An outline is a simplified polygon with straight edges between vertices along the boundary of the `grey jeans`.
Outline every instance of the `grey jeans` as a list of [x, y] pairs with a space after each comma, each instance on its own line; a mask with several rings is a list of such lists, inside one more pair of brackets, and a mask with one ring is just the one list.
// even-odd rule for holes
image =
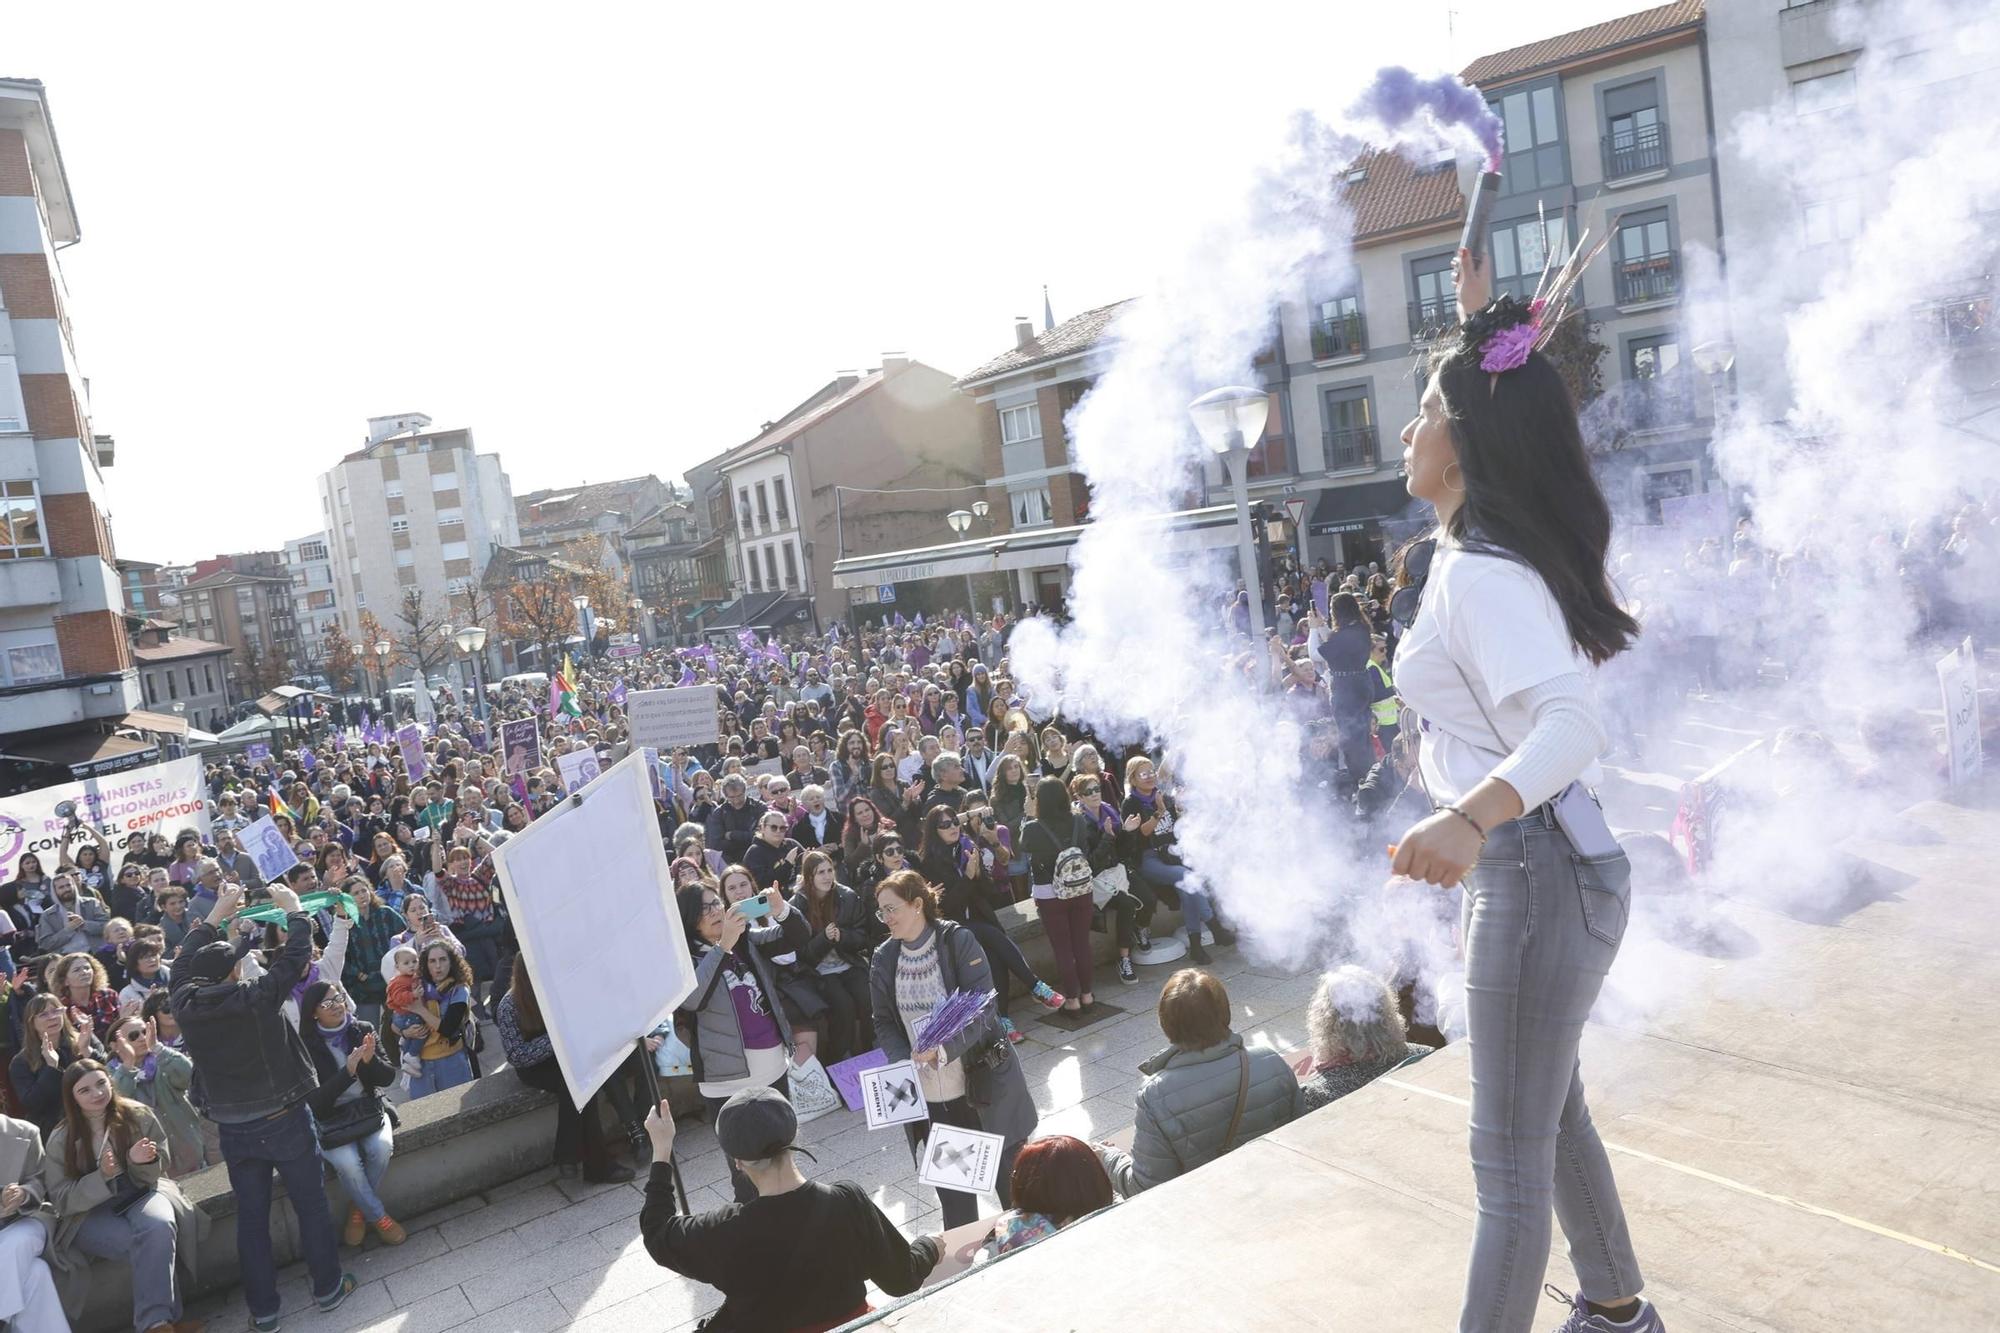
[[1525, 1333], [1533, 1320], [1551, 1242], [1551, 1206], [1565, 1233], [1581, 1291], [1591, 1302], [1618, 1303], [1637, 1295], [1642, 1282], [1608, 1160], [1586, 1104], [1578, 1057], [1582, 1029], [1622, 940], [1629, 908], [1630, 866], [1624, 855], [1583, 859], [1543, 807], [1494, 831], [1467, 883], [1462, 910], [1472, 1090], [1470, 1133], [1477, 1213], [1460, 1333]]
[[110, 1202], [100, 1203], [86, 1214], [74, 1238], [77, 1249], [90, 1256], [111, 1261], [129, 1261], [133, 1304], [133, 1328], [148, 1329], [180, 1319], [182, 1312], [176, 1272], [177, 1231], [172, 1205], [166, 1196], [155, 1190], [121, 1216]]

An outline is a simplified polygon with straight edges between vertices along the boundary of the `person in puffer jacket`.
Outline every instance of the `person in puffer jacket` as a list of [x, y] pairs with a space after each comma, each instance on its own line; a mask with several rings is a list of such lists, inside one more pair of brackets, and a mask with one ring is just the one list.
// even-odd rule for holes
[[1304, 1108], [1301, 1086], [1285, 1058], [1274, 1049], [1249, 1047], [1242, 1036], [1230, 1031], [1231, 1004], [1220, 980], [1192, 967], [1176, 973], [1163, 989], [1157, 1011], [1163, 1033], [1174, 1045], [1140, 1065], [1147, 1078], [1137, 1095], [1135, 1132], [1131, 1152], [1099, 1144], [1098, 1153], [1118, 1194], [1125, 1198], [1186, 1173], [1299, 1116]]

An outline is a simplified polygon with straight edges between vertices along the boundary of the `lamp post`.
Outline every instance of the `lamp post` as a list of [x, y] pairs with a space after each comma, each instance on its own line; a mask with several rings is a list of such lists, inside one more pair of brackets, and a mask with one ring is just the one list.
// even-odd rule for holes
[[[184, 757], [187, 751], [187, 738], [184, 732], [176, 740], [173, 749], [175, 758]], [[185, 723], [186, 705], [185, 701], [174, 701], [171, 706], [172, 712]]]
[[579, 632], [584, 641], [584, 650], [587, 656], [594, 637], [592, 632], [590, 612], [590, 598], [584, 594], [578, 594], [572, 597], [572, 603], [577, 612], [578, 618]]
[[1239, 563], [1249, 602], [1249, 623], [1253, 642], [1262, 642], [1264, 630], [1261, 581], [1257, 566], [1247, 491], [1247, 472], [1252, 442], [1261, 438], [1269, 410], [1269, 397], [1265, 390], [1243, 386], [1225, 386], [1200, 396], [1188, 408], [1202, 441], [1222, 458], [1225, 471], [1230, 474], [1236, 514]]
[[484, 690], [481, 660], [488, 632], [484, 627], [473, 625], [461, 627], [455, 632], [455, 640], [459, 650], [470, 660], [476, 713], [483, 723], [487, 716], [487, 702]]
[[379, 640], [372, 646], [378, 660], [378, 671], [383, 687], [382, 706], [382, 715], [394, 720], [386, 660], [392, 646], [385, 640]]
[[[1728, 428], [1733, 406], [1726, 379], [1734, 365], [1736, 350], [1729, 339], [1716, 339], [1697, 344], [1690, 351], [1697, 368], [1708, 377], [1711, 390], [1713, 420], [1711, 430], [1710, 458], [1708, 466], [1712, 466], [1714, 455], [1714, 441], [1722, 436]], [[1730, 546], [1727, 530], [1718, 534], [1722, 538], [1725, 557], [1729, 554]]]
[[627, 603], [630, 614], [630, 621], [642, 647], [650, 646], [650, 627], [647, 622], [651, 619], [645, 613], [645, 602], [635, 595]]
[[[961, 509], [952, 511], [946, 515], [947, 522], [956, 535], [964, 536], [968, 531], [976, 514], [970, 510]], [[977, 612], [972, 577], [968, 572], [964, 577], [968, 618], [976, 618]], [[976, 504], [981, 508], [987, 507], [985, 501], [980, 501]]]

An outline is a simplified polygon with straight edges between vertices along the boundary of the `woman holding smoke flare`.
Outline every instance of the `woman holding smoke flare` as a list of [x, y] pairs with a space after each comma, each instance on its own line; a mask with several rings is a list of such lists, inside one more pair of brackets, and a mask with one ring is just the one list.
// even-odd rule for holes
[[1392, 848], [1395, 872], [1447, 888], [1462, 884], [1472, 1091], [1471, 1144], [1478, 1207], [1460, 1333], [1521, 1333], [1531, 1325], [1546, 1263], [1553, 1207], [1562, 1224], [1581, 1288], [1559, 1333], [1660, 1333], [1664, 1326], [1648, 1301], [1605, 1150], [1588, 1113], [1577, 1054], [1583, 1027], [1623, 937], [1629, 903], [1630, 868], [1588, 789], [1605, 739], [1585, 673], [1629, 647], [1639, 628], [1614, 597], [1605, 567], [1610, 511], [1589, 470], [1572, 398], [1552, 363], [1535, 350], [1566, 314], [1567, 297], [1588, 256], [1552, 266], [1535, 303], [1487, 299], [1491, 281], [1483, 261], [1461, 248], [1457, 268], [1461, 330], [1436, 356], [1418, 417], [1402, 432], [1408, 492], [1436, 508], [1437, 530], [1401, 553], [1407, 583], [1397, 614], [1410, 626], [1396, 657], [1399, 692], [1424, 720], [1419, 772], [1434, 809]]

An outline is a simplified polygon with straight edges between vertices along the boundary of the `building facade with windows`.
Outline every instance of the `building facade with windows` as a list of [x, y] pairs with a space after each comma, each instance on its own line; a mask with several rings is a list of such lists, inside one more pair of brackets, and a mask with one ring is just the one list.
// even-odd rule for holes
[[77, 363], [59, 252], [81, 240], [77, 214], [42, 83], [31, 79], [0, 79], [0, 739], [0, 794], [152, 761], [159, 747], [142, 737], [113, 734], [142, 703], [112, 540], [105, 473], [114, 459], [114, 442], [92, 430], [87, 384]]
[[573, 558], [585, 554], [622, 584], [629, 582], [631, 573], [625, 562], [623, 534], [638, 521], [679, 497], [673, 485], [651, 474], [615, 481], [539, 490], [514, 498], [521, 546], [527, 549], [564, 547]]
[[482, 577], [495, 546], [519, 546], [519, 529], [511, 487], [498, 455], [477, 453], [470, 429], [432, 430], [430, 418], [418, 412], [369, 419], [368, 442], [319, 478], [319, 496], [327, 525], [336, 606], [344, 632], [361, 643], [360, 614], [368, 611], [390, 634], [402, 633], [404, 609], [412, 595], [420, 599], [425, 621], [451, 620]]
[[643, 611], [633, 628], [648, 643], [676, 643], [692, 629], [704, 606], [718, 606], [729, 601], [724, 549], [720, 537], [701, 538], [695, 505], [678, 499], [649, 513], [620, 536], [631, 579], [631, 592]]
[[733, 601], [702, 622], [705, 630], [820, 624], [845, 614], [851, 593], [834, 587], [831, 568], [840, 556], [895, 549], [927, 534], [949, 535], [945, 514], [968, 506], [984, 492], [978, 407], [955, 389], [950, 375], [911, 359], [887, 356], [879, 370], [839, 376], [761, 431], [756, 437], [701, 466], [715, 478], [697, 504], [707, 504], [723, 538]]
[[190, 639], [223, 644], [231, 653], [226, 694], [230, 702], [259, 695], [301, 670], [299, 641], [291, 580], [275, 566], [271, 573], [245, 573], [225, 567], [193, 579], [181, 590], [180, 632]]
[[147, 710], [181, 716], [192, 726], [218, 734], [230, 725], [232, 700], [230, 694], [232, 649], [226, 644], [176, 634], [158, 622], [141, 629], [132, 646]]
[[284, 547], [284, 567], [290, 582], [297, 641], [298, 673], [323, 674], [322, 662], [326, 632], [341, 623], [331, 560], [329, 535], [323, 531], [287, 541]]

